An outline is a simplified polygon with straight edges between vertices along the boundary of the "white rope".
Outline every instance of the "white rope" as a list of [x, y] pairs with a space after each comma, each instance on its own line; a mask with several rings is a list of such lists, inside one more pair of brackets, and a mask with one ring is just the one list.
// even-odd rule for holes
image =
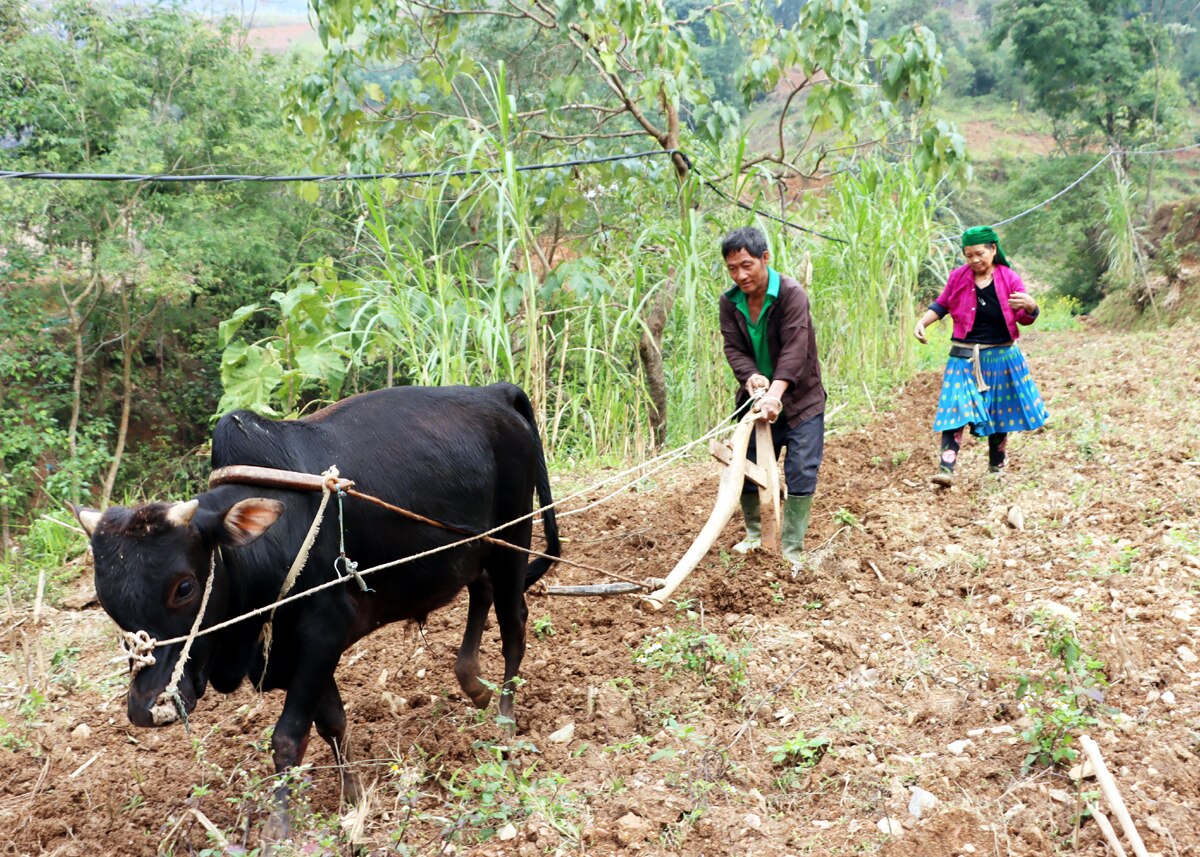
[[[1117, 154], [1123, 154], [1129, 156], [1145, 156], [1170, 154], [1193, 150], [1200, 149], [1200, 143], [1196, 143], [1179, 147], [1163, 149], [1145, 149], [1129, 150], [1113, 148], [1095, 164], [1068, 185], [1047, 199], [1015, 215], [990, 225], [993, 228], [1008, 224], [1035, 212], [1056, 200], [1077, 186], [1093, 172]], [[948, 236], [939, 240], [950, 242], [958, 240], [952, 236]]]
[[1125, 154], [1136, 156], [1147, 155], [1155, 155], [1176, 153], [1200, 148], [1200, 143], [1196, 143], [1188, 145], [1174, 148], [1145, 150], [1147, 149], [1135, 150], [1124, 150]]
[[[321, 525], [331, 494], [330, 484], [336, 484], [340, 476], [337, 466], [333, 465], [322, 473], [322, 495], [318, 509], [308, 531], [283, 583], [273, 608], [277, 608], [280, 601], [291, 591], [301, 571], [306, 565], [311, 549], [320, 530]], [[259, 684], [260, 692], [267, 673], [273, 637], [273, 623], [276, 609], [272, 609], [260, 633], [260, 640], [263, 646], [264, 661]]]
[[[991, 228], [1002, 226], [1015, 221], [1039, 210], [1062, 196], [1077, 186], [1093, 172], [1115, 155], [1116, 150], [1110, 150], [1107, 154], [1081, 175], [1068, 185], [1047, 199], [1028, 208], [1020, 213], [990, 225]], [[960, 240], [955, 236], [946, 236], [938, 240], [945, 242], [956, 242]]]

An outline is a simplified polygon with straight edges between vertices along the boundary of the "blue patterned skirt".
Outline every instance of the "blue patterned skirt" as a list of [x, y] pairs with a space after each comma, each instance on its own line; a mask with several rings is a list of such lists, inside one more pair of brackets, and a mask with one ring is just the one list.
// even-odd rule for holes
[[972, 435], [979, 436], [1038, 429], [1046, 422], [1047, 412], [1042, 398], [1030, 375], [1027, 363], [1016, 344], [980, 350], [981, 373], [989, 389], [982, 393], [977, 389], [971, 359], [950, 356], [946, 366], [934, 427], [935, 433], [970, 425]]

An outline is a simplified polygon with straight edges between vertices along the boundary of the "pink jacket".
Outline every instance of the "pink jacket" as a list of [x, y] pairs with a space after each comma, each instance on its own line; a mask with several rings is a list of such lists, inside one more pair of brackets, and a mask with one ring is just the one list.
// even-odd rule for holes
[[[976, 301], [973, 273], [969, 265], [963, 265], [950, 273], [947, 284], [937, 299], [930, 307], [940, 317], [950, 314], [953, 320], [953, 339], [962, 340], [970, 333], [975, 321]], [[1018, 325], [1028, 325], [1033, 323], [1038, 313], [1031, 314], [1023, 310], [1015, 312], [1009, 305], [1008, 298], [1014, 292], [1026, 292], [1020, 277], [1005, 265], [996, 265], [993, 270], [993, 277], [999, 302], [1012, 339], [1016, 340], [1020, 335]]]

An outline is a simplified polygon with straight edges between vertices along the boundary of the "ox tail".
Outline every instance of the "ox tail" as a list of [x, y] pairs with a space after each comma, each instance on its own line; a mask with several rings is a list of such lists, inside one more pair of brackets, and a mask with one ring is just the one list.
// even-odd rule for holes
[[[535, 483], [538, 503], [541, 507], [549, 506], [553, 501], [545, 455], [532, 404], [525, 393], [518, 388], [514, 397], [514, 405], [528, 423], [536, 448], [537, 467]], [[552, 557], [561, 557], [561, 548], [555, 510], [547, 507], [542, 513], [543, 531], [547, 546], [545, 552]], [[529, 563], [525, 578], [525, 590], [534, 585], [550, 568], [556, 560], [544, 557], [536, 557]]]

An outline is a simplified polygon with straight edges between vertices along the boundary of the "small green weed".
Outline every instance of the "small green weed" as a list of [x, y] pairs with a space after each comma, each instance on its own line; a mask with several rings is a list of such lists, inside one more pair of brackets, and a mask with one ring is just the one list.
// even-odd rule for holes
[[821, 760], [829, 748], [830, 742], [828, 738], [818, 737], [809, 738], [802, 731], [781, 744], [767, 747], [767, 752], [771, 754], [772, 760], [777, 766], [789, 767], [795, 769], [805, 769], [813, 767]]
[[864, 528], [858, 518], [850, 511], [841, 506], [833, 515], [834, 521], [840, 524], [858, 529]]
[[633, 656], [633, 663], [659, 670], [668, 678], [685, 671], [698, 674], [705, 685], [722, 681], [735, 691], [747, 683], [746, 667], [750, 647], [730, 648], [714, 633], [693, 628], [663, 631], [636, 651]]
[[534, 635], [539, 640], [554, 636], [557, 633], [549, 616], [535, 619], [532, 626]]

